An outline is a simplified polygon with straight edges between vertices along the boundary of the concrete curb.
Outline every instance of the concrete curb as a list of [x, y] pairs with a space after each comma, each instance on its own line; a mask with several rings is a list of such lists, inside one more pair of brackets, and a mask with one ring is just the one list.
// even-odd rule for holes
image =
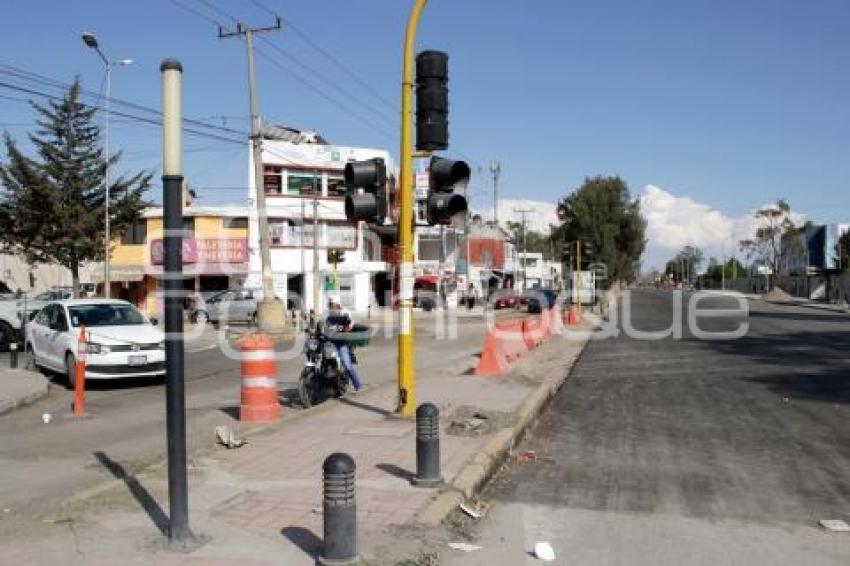
[[464, 500], [470, 498], [483, 486], [505, 461], [515, 445], [523, 436], [529, 427], [568, 378], [573, 367], [590, 340], [586, 340], [569, 370], [563, 377], [545, 381], [536, 387], [527, 397], [517, 412], [516, 422], [511, 426], [500, 429], [487, 443], [460, 471], [449, 488], [438, 494], [426, 508], [418, 514], [416, 521], [429, 526], [436, 526]]
[[9, 399], [0, 399], [0, 415], [6, 414], [18, 409], [32, 404], [46, 396], [48, 392], [49, 382], [42, 374], [20, 369], [9, 369], [1, 371], [0, 374], [5, 378], [27, 380], [29, 382], [26, 387], [22, 387], [23, 391], [14, 394], [14, 397]]

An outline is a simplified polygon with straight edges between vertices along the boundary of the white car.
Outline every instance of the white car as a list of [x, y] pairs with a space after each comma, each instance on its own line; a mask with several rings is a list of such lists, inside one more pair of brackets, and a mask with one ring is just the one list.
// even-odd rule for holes
[[61, 373], [67, 375], [69, 384], [74, 387], [76, 379], [75, 365], [80, 356], [78, 340], [81, 328], [85, 329], [87, 342], [85, 351], [86, 379], [109, 379], [129, 377], [162, 376], [165, 372], [164, 335], [142, 314], [132, 305], [125, 301], [110, 299], [71, 299], [48, 303], [26, 326], [26, 350], [32, 366]]

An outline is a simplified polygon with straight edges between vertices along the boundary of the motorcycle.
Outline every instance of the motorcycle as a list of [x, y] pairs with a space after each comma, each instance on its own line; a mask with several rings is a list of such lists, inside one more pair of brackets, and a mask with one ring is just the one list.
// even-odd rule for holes
[[[341, 361], [338, 347], [318, 328], [312, 331], [307, 331], [308, 336], [304, 346], [305, 365], [299, 378], [298, 389], [299, 400], [303, 407], [308, 408], [320, 402], [329, 390], [335, 397], [344, 397], [351, 387], [351, 379], [345, 367]], [[357, 363], [353, 348], [351, 348], [352, 363]]]

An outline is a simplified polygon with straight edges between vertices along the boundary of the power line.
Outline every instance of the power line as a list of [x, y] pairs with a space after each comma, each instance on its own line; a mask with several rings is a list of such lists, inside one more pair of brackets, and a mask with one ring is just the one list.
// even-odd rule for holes
[[216, 26], [222, 25], [219, 21], [215, 20], [207, 15], [177, 0], [170, 0], [172, 3], [186, 11], [191, 13], [211, 23]]
[[[33, 89], [0, 81], [0, 88], [4, 88], [55, 101], [64, 101], [62, 97], [56, 95]], [[232, 138], [207, 132], [200, 131], [183, 126], [183, 130], [186, 134], [242, 145], [244, 144], [244, 140], [239, 140]], [[161, 119], [150, 118], [144, 117], [113, 109], [111, 112], [116, 115], [137, 121], [159, 126], [163, 125]], [[77, 102], [80, 106], [101, 111], [102, 107], [89, 104], [82, 102]]]
[[[395, 103], [390, 101], [377, 91], [367, 82], [351, 70], [349, 66], [345, 64], [332, 54], [315, 42], [309, 35], [298, 28], [291, 19], [280, 16], [283, 20], [292, 31], [303, 41], [330, 61], [370, 94], [396, 112], [400, 112], [399, 106]], [[250, 0], [256, 6], [274, 15], [278, 14], [257, 0]]]
[[[394, 134], [390, 134], [385, 130], [376, 126], [370, 121], [364, 118], [338, 99], [330, 95], [323, 90], [304, 78], [300, 74], [280, 63], [278, 59], [255, 47], [255, 51], [271, 63], [287, 73], [326, 100], [344, 112], [349, 114], [374, 131], [391, 139], [395, 138]], [[239, 23], [239, 19], [215, 6], [215, 11], [233, 21]], [[293, 61], [298, 61], [292, 55], [284, 52], [276, 45], [264, 39], [268, 43], [277, 51], [285, 55]], [[321, 77], [333, 87], [338, 88], [332, 80], [317, 72], [312, 73]], [[195, 0], [209, 7], [214, 6], [204, 0]], [[297, 63], [305, 69], [310, 68], [304, 63]], [[386, 121], [385, 117], [378, 111], [378, 115]], [[224, 28], [222, 24], [216, 23], [217, 26]], [[365, 108], [371, 108], [366, 103]], [[353, 96], [351, 100], [357, 100]], [[204, 18], [209, 22], [209, 18]], [[359, 101], [361, 105], [365, 105]]]
[[[68, 90], [70, 84], [6, 64], [0, 64], [0, 74], [9, 75], [25, 81], [55, 88], [64, 92]], [[226, 133], [248, 137], [248, 132], [226, 127], [209, 124], [199, 120], [184, 117], [183, 122], [199, 127], [211, 129]], [[110, 97], [109, 102], [126, 108], [159, 116], [161, 111], [155, 108], [117, 98]], [[80, 93], [90, 98], [94, 98], [99, 101], [95, 106], [100, 108], [100, 104], [106, 98], [99, 94], [80, 86]]]

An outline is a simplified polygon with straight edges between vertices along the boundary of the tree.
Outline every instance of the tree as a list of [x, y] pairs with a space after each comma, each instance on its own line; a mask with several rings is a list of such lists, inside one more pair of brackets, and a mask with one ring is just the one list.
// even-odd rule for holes
[[697, 272], [704, 259], [704, 253], [699, 247], [689, 245], [682, 248], [672, 259], [667, 262], [665, 269], [665, 273], [673, 276], [676, 281], [694, 280]]
[[779, 273], [783, 236], [796, 229], [791, 217], [790, 205], [786, 199], [777, 199], [775, 205], [766, 206], [755, 211], [754, 216], [757, 221], [755, 232], [752, 238], [741, 240], [739, 244], [741, 251], [746, 253], [747, 259], [759, 264], [768, 266], [772, 271], [774, 276]]
[[632, 281], [636, 275], [640, 259], [646, 244], [645, 234], [646, 222], [640, 213], [640, 206], [638, 198], [632, 199], [626, 183], [619, 177], [602, 177], [586, 178], [581, 187], [558, 203], [557, 212], [562, 223], [553, 234], [556, 242], [583, 240], [592, 243], [593, 253], [589, 261], [607, 265], [607, 280], [601, 282], [605, 287], [615, 281]]
[[714, 257], [709, 261], [709, 266], [706, 273], [709, 279], [713, 281], [730, 280], [746, 276], [747, 272], [743, 264], [735, 258], [729, 258], [724, 264], [720, 264]]
[[[71, 270], [75, 296], [79, 296], [79, 268], [82, 263], [104, 259], [105, 209], [104, 181], [106, 168], [99, 127], [95, 123], [96, 109], [79, 102], [80, 84], [77, 78], [60, 101], [51, 101], [44, 106], [31, 102], [39, 117], [36, 130], [28, 136], [36, 150], [36, 157], [25, 156], [8, 133], [4, 133], [6, 163], [0, 163], [0, 248], [9, 253], [21, 254], [31, 263], [57, 263]], [[123, 233], [149, 204], [144, 198], [152, 177], [148, 171], [128, 175], [120, 175], [110, 183], [110, 210], [111, 230], [116, 234]], [[121, 156], [117, 153], [108, 157], [110, 169], [116, 165]]]
[[523, 225], [521, 222], [507, 221], [506, 228], [510, 235], [510, 240], [518, 251], [525, 251], [533, 253], [542, 253], [545, 259], [553, 260], [553, 251], [558, 249], [554, 244], [552, 238], [552, 234], [546, 235], [534, 230], [523, 230]]

